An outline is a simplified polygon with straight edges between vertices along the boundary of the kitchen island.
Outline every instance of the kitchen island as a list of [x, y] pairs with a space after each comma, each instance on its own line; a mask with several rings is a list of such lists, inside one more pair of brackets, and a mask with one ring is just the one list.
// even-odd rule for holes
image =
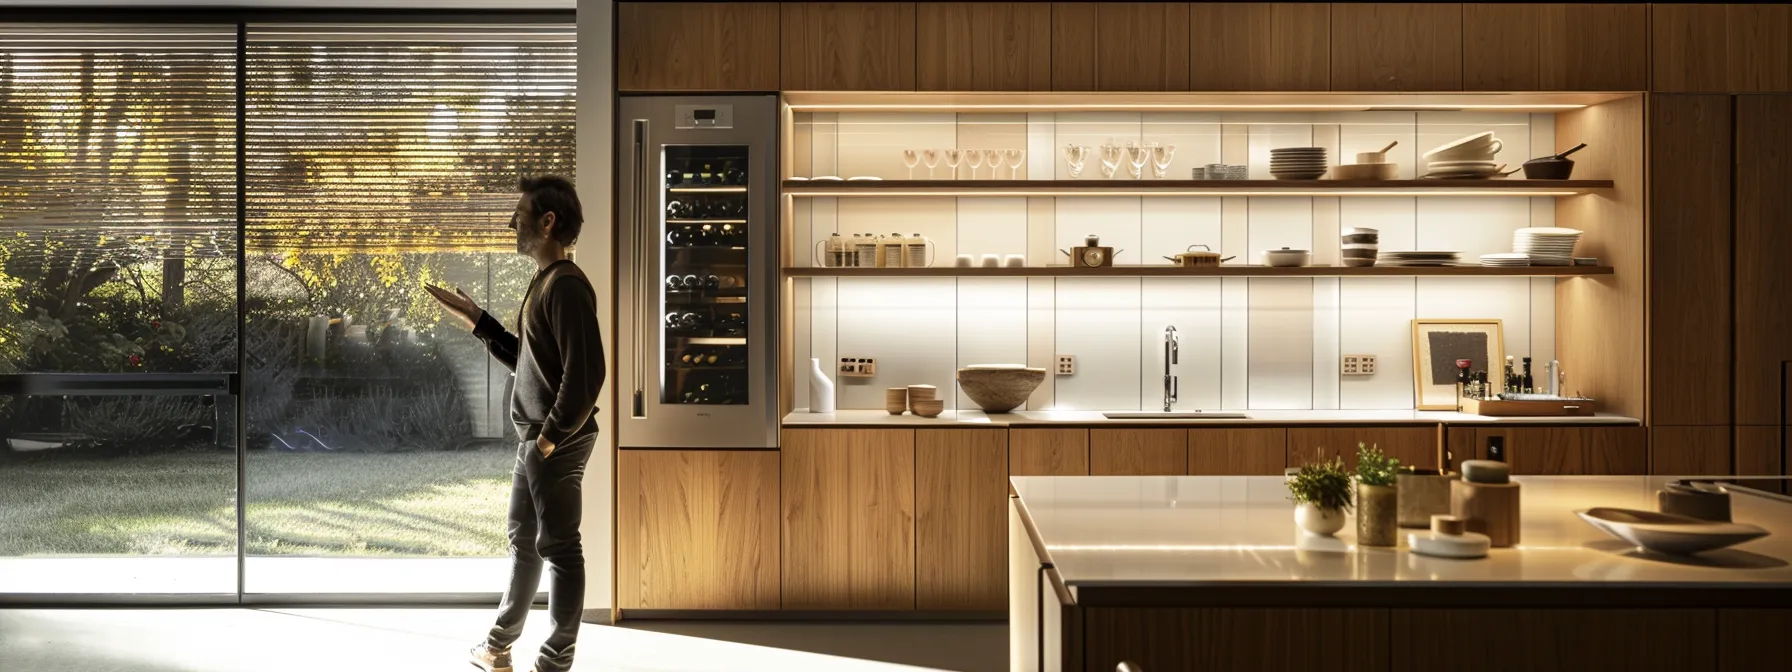
[[1403, 548], [1356, 547], [1350, 524], [1335, 539], [1298, 532], [1281, 477], [1128, 476], [1124, 477], [1014, 477], [1010, 516], [1010, 611], [1013, 670], [1113, 670], [1127, 660], [1144, 670], [1323, 669], [1369, 670], [1656, 669], [1783, 669], [1784, 640], [1792, 625], [1792, 500], [1738, 487], [1731, 496], [1734, 520], [1761, 525], [1773, 535], [1688, 559], [1644, 554], [1580, 521], [1572, 511], [1597, 506], [1652, 509], [1662, 477], [1523, 477], [1522, 541], [1517, 548], [1495, 550], [1484, 560], [1452, 560], [1419, 556]]

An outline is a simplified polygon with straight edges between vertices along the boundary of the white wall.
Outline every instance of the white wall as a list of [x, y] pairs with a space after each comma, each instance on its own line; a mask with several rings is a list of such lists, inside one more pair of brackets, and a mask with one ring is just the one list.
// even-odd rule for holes
[[[616, 92], [613, 77], [613, 0], [578, 0], [577, 19], [578, 36], [577, 183], [586, 220], [575, 258], [595, 286], [609, 372], [617, 371], [614, 346], [616, 342], [613, 300], [613, 223], [614, 107]], [[585, 607], [588, 621], [608, 622], [613, 601], [613, 471], [616, 430], [614, 411], [610, 406], [613, 384], [608, 381], [600, 397], [598, 450], [590, 457], [583, 485], [584, 508], [581, 529], [586, 560], [587, 583]]]

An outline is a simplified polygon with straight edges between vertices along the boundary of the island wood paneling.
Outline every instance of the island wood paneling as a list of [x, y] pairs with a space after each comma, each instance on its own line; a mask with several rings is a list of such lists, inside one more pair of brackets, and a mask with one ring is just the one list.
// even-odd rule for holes
[[1735, 454], [1734, 459], [1736, 475], [1773, 476], [1786, 475], [1785, 465], [1787, 456], [1782, 445], [1782, 428], [1778, 426], [1735, 426], [1734, 431]]
[[1191, 60], [1189, 89], [1200, 91], [1327, 91], [1330, 87], [1331, 5], [1326, 3], [1193, 3], [1190, 7]]
[[[1380, 672], [1389, 669], [1391, 638], [1388, 609], [1188, 608], [1129, 608], [1097, 607], [1082, 609], [1085, 645], [1083, 670], [1105, 672], [1116, 669], [1121, 662], [1131, 662], [1141, 670], [1255, 670], [1281, 672], [1305, 672], [1310, 670]], [[1406, 646], [1405, 633], [1401, 633], [1400, 646]]]
[[1728, 90], [1726, 31], [1726, 8], [1720, 4], [1652, 4], [1651, 11], [1652, 90], [1668, 92], [1722, 92]]
[[1188, 469], [1187, 429], [1138, 428], [1134, 429], [1090, 429], [1090, 473], [1094, 475], [1187, 475]]
[[[1400, 644], [1392, 648], [1390, 669], [1399, 672], [1427, 672], [1446, 669], [1452, 672], [1508, 672], [1513, 669], [1534, 672], [1635, 669], [1708, 671], [1717, 669], [1717, 618], [1714, 609], [1393, 609], [1389, 628], [1400, 636]], [[1623, 642], [1622, 646], [1601, 646], [1594, 642]]]
[[1650, 183], [1649, 238], [1649, 421], [1655, 425], [1728, 425], [1732, 418], [1732, 313], [1731, 166], [1732, 158], [1731, 97], [1720, 95], [1661, 94], [1653, 97], [1649, 139]]
[[1095, 7], [1095, 91], [1189, 91], [1190, 60], [1189, 4], [1181, 2], [1100, 2]]
[[1188, 470], [1189, 475], [1281, 475], [1285, 472], [1287, 430], [1282, 428], [1253, 428], [1219, 429], [1196, 428], [1187, 430]]
[[783, 607], [789, 609], [850, 609], [852, 592], [849, 488], [850, 468], [849, 445], [855, 437], [866, 443], [906, 440], [912, 447], [912, 430], [878, 429], [825, 430], [787, 429], [782, 433], [781, 452]]
[[1637, 418], [1645, 417], [1647, 308], [1646, 235], [1637, 228], [1644, 220], [1646, 185], [1644, 178], [1644, 106], [1641, 97], [1631, 97], [1557, 114], [1556, 136], [1558, 152], [1582, 141], [1605, 150], [1577, 153], [1576, 177], [1613, 179], [1615, 188], [1595, 198], [1557, 198], [1555, 225], [1583, 231], [1575, 254], [1595, 257], [1615, 270], [1614, 274], [1556, 283], [1556, 355], [1567, 374], [1567, 393], [1581, 393], [1599, 400], [1599, 411]]
[[1010, 2], [926, 2], [917, 4], [916, 40], [917, 88], [923, 91], [1045, 91], [1051, 89], [1051, 5], [1043, 3]]
[[1787, 665], [1787, 634], [1792, 632], [1792, 609], [1719, 609], [1717, 613], [1716, 641], [1717, 659], [1716, 669], [1724, 671], [1734, 670], [1755, 671], [1782, 669]]
[[925, 429], [916, 431], [915, 455], [916, 525], [916, 607], [923, 611], [998, 611], [1007, 608], [1007, 533], [1006, 527], [1008, 444], [1008, 431], [992, 429]]
[[617, 459], [617, 595], [619, 608], [687, 610], [767, 610], [780, 608], [779, 485], [779, 453], [773, 451], [652, 450], [620, 450]]
[[1472, 3], [1463, 5], [1463, 26], [1462, 89], [1470, 91], [1539, 91], [1540, 32], [1538, 26], [1541, 14], [1540, 5], [1531, 3]]
[[788, 3], [781, 3], [780, 58], [780, 85], [784, 91], [913, 91], [916, 87], [916, 8], [913, 2], [838, 2]]
[[1092, 91], [1096, 89], [1096, 2], [1053, 2], [1052, 7], [1051, 32], [1051, 73], [1052, 89], [1056, 91]]
[[720, 2], [670, 3], [650, 2], [617, 2], [616, 58], [617, 62], [617, 88], [622, 91], [776, 91], [779, 87], [779, 5], [775, 2], [724, 3]]
[[851, 592], [850, 607], [856, 610], [911, 610], [916, 607], [915, 468], [915, 441], [913, 432], [905, 430], [873, 430], [880, 433], [866, 439], [853, 439], [850, 443], [849, 523]]
[[1733, 474], [1732, 428], [1728, 426], [1693, 427], [1689, 426], [1658, 426], [1650, 428], [1650, 473], [1658, 475], [1697, 476]]
[[1792, 194], [1783, 180], [1792, 171], [1792, 95], [1744, 96], [1736, 98], [1734, 226], [1735, 302], [1734, 311], [1735, 425], [1778, 425], [1792, 416], [1792, 395], [1782, 391], [1782, 371], [1792, 359], [1792, 272]]
[[1436, 426], [1408, 427], [1290, 427], [1287, 431], [1287, 467], [1298, 467], [1342, 456], [1346, 465], [1354, 468], [1358, 443], [1377, 446], [1384, 454], [1400, 459], [1401, 464], [1424, 468], [1437, 468], [1438, 462], [1440, 431]]
[[1331, 88], [1335, 91], [1453, 91], [1462, 89], [1463, 38], [1462, 5], [1453, 3], [1334, 3], [1331, 7]]
[[1038, 429], [1017, 428], [1009, 430], [1009, 474], [1015, 476], [1089, 475], [1090, 471], [1089, 460], [1089, 430], [1081, 428], [1042, 428]]
[[1476, 451], [1485, 457], [1488, 437], [1501, 436], [1512, 473], [1520, 475], [1640, 475], [1649, 473], [1647, 429], [1640, 426], [1613, 427], [1492, 427], [1476, 429]]

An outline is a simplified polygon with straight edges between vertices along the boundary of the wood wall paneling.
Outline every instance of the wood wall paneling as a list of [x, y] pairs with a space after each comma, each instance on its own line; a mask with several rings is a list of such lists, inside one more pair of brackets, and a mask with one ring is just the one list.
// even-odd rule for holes
[[1335, 91], [1453, 91], [1462, 89], [1463, 38], [1462, 5], [1454, 3], [1334, 3], [1331, 7], [1331, 88]]
[[[913, 610], [916, 605], [915, 486], [915, 436], [912, 430], [865, 430], [876, 434], [850, 440], [849, 534], [850, 544], [851, 608], [861, 610]], [[846, 430], [860, 435], [860, 430]]]
[[917, 3], [916, 47], [917, 89], [925, 91], [1042, 91], [1051, 89], [1051, 5], [1042, 3], [1014, 2]]
[[1647, 429], [1640, 426], [1614, 427], [1500, 427], [1480, 428], [1476, 430], [1476, 451], [1485, 456], [1488, 437], [1503, 436], [1507, 460], [1514, 475], [1639, 475], [1649, 473], [1647, 442]]
[[1609, 193], [1556, 200], [1556, 225], [1584, 231], [1575, 254], [1595, 257], [1616, 270], [1612, 275], [1566, 279], [1556, 283], [1556, 355], [1567, 375], [1567, 391], [1597, 398], [1600, 411], [1637, 418], [1646, 418], [1646, 317], [1647, 279], [1645, 259], [1646, 235], [1639, 232], [1644, 223], [1646, 187], [1644, 180], [1644, 105], [1639, 95], [1557, 114], [1556, 137], [1558, 151], [1584, 141], [1591, 147], [1575, 155], [1577, 177], [1613, 179], [1615, 186]]
[[1009, 430], [1009, 474], [1015, 476], [1089, 475], [1089, 463], [1089, 430], [1080, 428], [1068, 429], [1027, 429], [1018, 428]]
[[1667, 92], [1721, 92], [1727, 90], [1726, 11], [1722, 4], [1652, 4], [1651, 11], [1652, 90]]
[[1741, 475], [1779, 476], [1787, 474], [1785, 447], [1781, 445], [1782, 428], [1778, 426], [1735, 426], [1734, 431], [1735, 453], [1734, 459], [1735, 473]]
[[1190, 5], [1190, 89], [1200, 91], [1325, 91], [1330, 89], [1330, 3], [1260, 3], [1215, 2]]
[[1101, 2], [1095, 7], [1095, 89], [1102, 91], [1188, 91], [1190, 83], [1190, 63], [1189, 4], [1182, 2]]
[[[1400, 645], [1393, 647], [1390, 669], [1399, 672], [1446, 670], [1465, 672], [1524, 670], [1528, 672], [1641, 669], [1714, 671], [1718, 658], [1716, 613], [1709, 609], [1567, 609], [1545, 610], [1473, 609], [1393, 609], [1390, 621], [1390, 631], [1400, 633]], [[1593, 641], [1625, 641], [1625, 647], [1589, 646]]]
[[1726, 475], [1733, 473], [1732, 427], [1728, 426], [1703, 426], [1699, 427], [1658, 425], [1650, 428], [1650, 474], [1662, 475], [1691, 476]]
[[917, 429], [915, 446], [916, 534], [916, 608], [925, 611], [995, 611], [1007, 608], [1007, 532], [1006, 527], [1008, 444], [1006, 431], [987, 429]]
[[1439, 433], [1435, 426], [1417, 427], [1292, 427], [1287, 430], [1287, 467], [1297, 467], [1342, 456], [1347, 465], [1354, 468], [1358, 442], [1376, 446], [1385, 454], [1399, 459], [1401, 464], [1424, 468], [1438, 467]]
[[842, 91], [846, 90], [911, 91], [916, 89], [916, 5], [911, 2], [789, 2], [781, 4], [780, 57], [780, 89], [788, 91]]
[[775, 451], [621, 450], [618, 457], [617, 566], [618, 604], [622, 609], [767, 610], [780, 608], [779, 485], [779, 453]]
[[1051, 49], [1051, 73], [1052, 89], [1056, 91], [1096, 91], [1096, 2], [1053, 2], [1052, 6]]
[[1782, 392], [1782, 369], [1792, 358], [1792, 309], [1787, 306], [1792, 289], [1792, 224], [1792, 191], [1785, 188], [1784, 179], [1792, 167], [1792, 95], [1743, 96], [1736, 98], [1734, 226], [1735, 330], [1735, 425], [1777, 425], [1792, 416], [1792, 395]]
[[881, 442], [886, 434], [907, 434], [912, 446], [912, 430], [844, 430], [786, 429], [781, 440], [782, 539], [783, 578], [782, 605], [788, 609], [849, 609], [852, 592], [849, 481], [850, 443], [854, 435], [871, 442]]
[[1539, 90], [1540, 33], [1539, 29], [1540, 5], [1529, 3], [1474, 3], [1463, 5], [1463, 26], [1462, 89], [1472, 91], [1524, 91]]
[[1726, 58], [1729, 90], [1739, 92], [1792, 92], [1792, 3], [1761, 3], [1757, 4], [1730, 4], [1726, 6]]
[[724, 3], [720, 2], [678, 3], [644, 2], [618, 2], [616, 40], [617, 88], [622, 91], [776, 91], [779, 87], [779, 7], [777, 2]]
[[1717, 613], [1717, 670], [1769, 670], [1786, 667], [1786, 633], [1792, 633], [1792, 609], [1719, 609]]
[[1447, 426], [1444, 439], [1446, 448], [1449, 452], [1447, 458], [1449, 462], [1449, 468], [1454, 471], [1459, 469], [1462, 462], [1475, 459], [1485, 459], [1485, 455], [1478, 440], [1475, 427], [1466, 425]]
[[[1639, 91], [1648, 89], [1649, 28], [1646, 5], [1638, 3], [1546, 3], [1538, 6], [1539, 88], [1551, 91]], [[1474, 29], [1473, 25], [1465, 23], [1465, 31]]]
[[1388, 670], [1391, 640], [1388, 609], [1188, 608], [1121, 608], [1097, 607], [1084, 609], [1085, 671], [1113, 671], [1122, 661], [1130, 661], [1143, 670], [1258, 670], [1292, 672], [1313, 670], [1380, 672]]
[[1090, 434], [1090, 473], [1094, 475], [1186, 475], [1188, 471], [1188, 453], [1186, 429], [1091, 429]]
[[1286, 444], [1287, 430], [1282, 428], [1240, 428], [1236, 429], [1191, 429], [1187, 431], [1188, 458], [1188, 473], [1192, 475], [1282, 475], [1286, 467]]
[[1732, 160], [1731, 97], [1722, 95], [1661, 94], [1653, 97], [1649, 136], [1650, 198], [1648, 237], [1650, 305], [1649, 316], [1649, 378], [1650, 422], [1659, 425], [1721, 425], [1731, 423], [1732, 367], [1731, 168]]

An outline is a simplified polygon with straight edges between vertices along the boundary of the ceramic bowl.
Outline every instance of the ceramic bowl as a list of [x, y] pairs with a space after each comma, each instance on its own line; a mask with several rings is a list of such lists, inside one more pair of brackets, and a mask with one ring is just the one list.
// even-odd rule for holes
[[1574, 512], [1583, 520], [1604, 532], [1646, 550], [1669, 555], [1689, 555], [1738, 544], [1769, 535], [1766, 529], [1750, 524], [1714, 522], [1685, 516], [1648, 511], [1616, 508], [1594, 508]]
[[1331, 167], [1328, 174], [1329, 179], [1340, 180], [1387, 180], [1394, 179], [1398, 173], [1398, 163], [1358, 163]]
[[1294, 250], [1287, 248], [1282, 248], [1278, 250], [1266, 250], [1263, 254], [1264, 264], [1271, 267], [1301, 267], [1310, 264], [1311, 254], [1308, 250]]
[[1021, 365], [972, 365], [958, 370], [957, 377], [960, 387], [968, 397], [987, 413], [1005, 413], [1023, 404], [1045, 378], [1046, 369], [1025, 367]]
[[912, 402], [913, 410], [916, 416], [927, 417], [936, 417], [943, 412], [943, 400], [933, 399], [935, 400], [920, 400]]

